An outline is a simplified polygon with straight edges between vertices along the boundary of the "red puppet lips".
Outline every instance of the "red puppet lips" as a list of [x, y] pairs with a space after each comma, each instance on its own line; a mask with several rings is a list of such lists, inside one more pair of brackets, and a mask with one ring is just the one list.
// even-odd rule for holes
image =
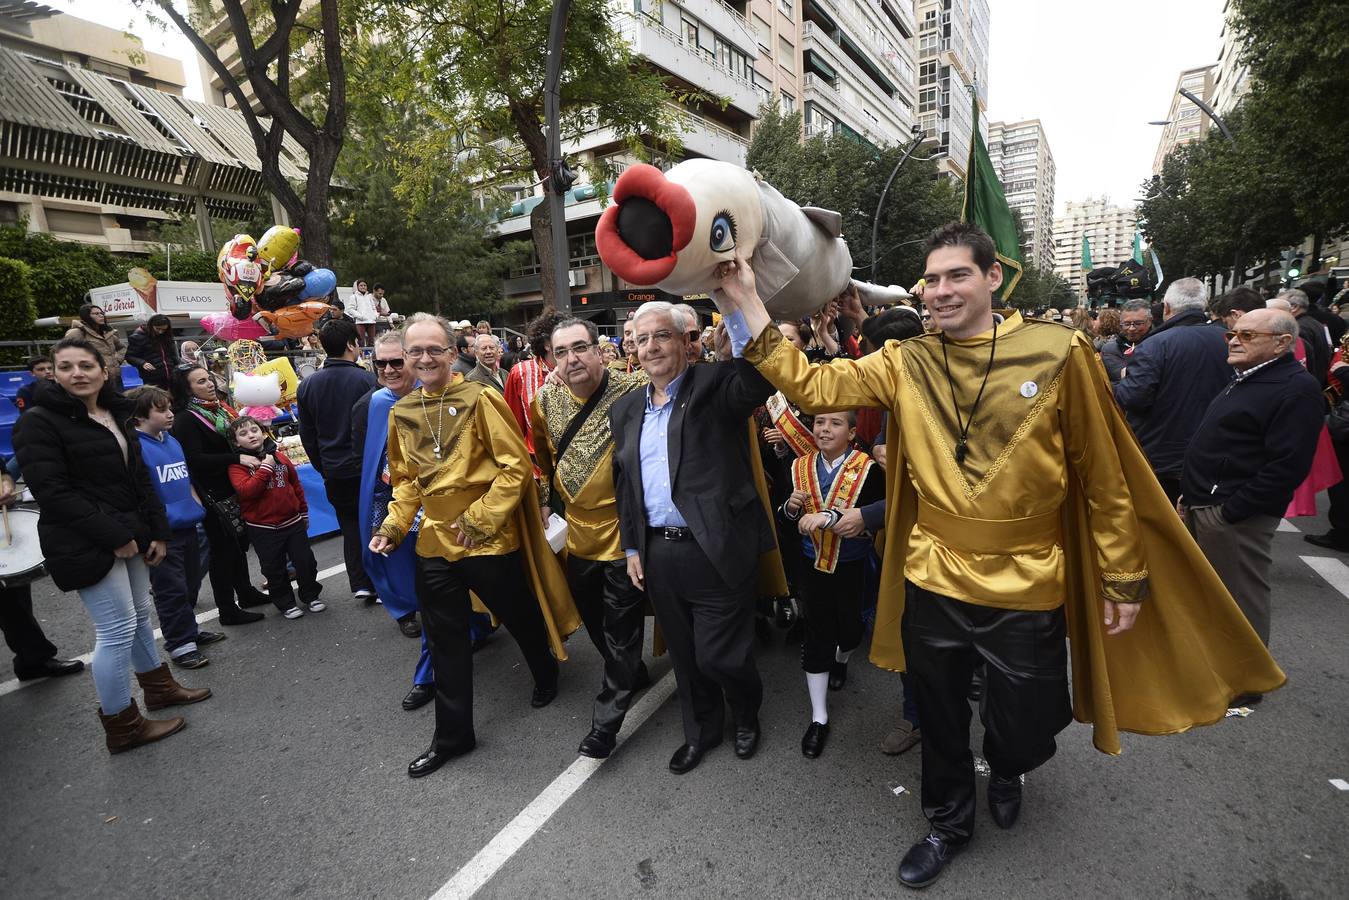
[[661, 170], [648, 164], [637, 164], [626, 169], [618, 179], [613, 194], [615, 203], [605, 210], [596, 228], [596, 247], [604, 263], [625, 281], [642, 286], [654, 286], [672, 272], [677, 262], [677, 255], [691, 240], [696, 220], [696, 206], [689, 190], [668, 180]]

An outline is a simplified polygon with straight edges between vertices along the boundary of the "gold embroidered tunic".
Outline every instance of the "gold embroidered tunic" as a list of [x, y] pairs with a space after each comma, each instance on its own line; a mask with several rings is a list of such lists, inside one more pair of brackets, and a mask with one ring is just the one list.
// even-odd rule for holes
[[[435, 394], [419, 387], [392, 407], [388, 445], [388, 457], [393, 493], [388, 515], [378, 532], [398, 544], [409, 529], [420, 507], [423, 512], [416, 549], [418, 555], [455, 561], [469, 556], [505, 554], [520, 548], [520, 531], [512, 515], [520, 505], [533, 470], [518, 426], [500, 394], [456, 375], [443, 391]], [[479, 544], [471, 548], [459, 546], [451, 526], [457, 523]], [[439, 459], [435, 452], [437, 426], [441, 428]]]
[[[1146, 566], [1128, 493], [1119, 489], [1119, 464], [1102, 410], [1090, 392], [1093, 349], [1071, 329], [1048, 322], [1025, 321], [1015, 313], [998, 326], [994, 364], [972, 424], [963, 464], [955, 460], [959, 428], [944, 367], [940, 335], [931, 334], [894, 344], [856, 361], [840, 360], [813, 367], [772, 329], [750, 344], [744, 355], [807, 413], [866, 407], [887, 407], [896, 419], [907, 465], [906, 475], [918, 496], [918, 514], [905, 551], [905, 576], [916, 584], [941, 595], [976, 604], [1017, 610], [1049, 610], [1063, 604], [1066, 584], [1060, 517], [1070, 478], [1078, 481], [1089, 500], [1091, 529], [1105, 598], [1125, 602], [1141, 600], [1146, 590]], [[965, 340], [947, 340], [947, 355], [962, 417], [968, 418], [988, 363], [993, 331]]]
[[[559, 490], [568, 524], [567, 553], [584, 559], [602, 561], [622, 559], [624, 555], [620, 540], [612, 465], [614, 443], [608, 417], [609, 409], [618, 398], [633, 390], [645, 387], [649, 380], [643, 372], [628, 374], [610, 369], [600, 400], [558, 460], [555, 447], [585, 403], [563, 385], [545, 384], [534, 397], [530, 411], [533, 432], [536, 436], [535, 460], [542, 477], [541, 500], [546, 505], [553, 490]], [[546, 440], [538, 440], [537, 435], [546, 435]]]

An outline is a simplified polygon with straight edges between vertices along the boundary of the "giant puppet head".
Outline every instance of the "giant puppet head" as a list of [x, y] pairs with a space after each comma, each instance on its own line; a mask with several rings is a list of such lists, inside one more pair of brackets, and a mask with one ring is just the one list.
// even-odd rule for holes
[[759, 293], [773, 317], [785, 320], [810, 316], [853, 283], [866, 303], [892, 302], [909, 296], [901, 287], [883, 288], [852, 280], [852, 259], [841, 233], [841, 216], [833, 211], [797, 205], [753, 173], [731, 163], [693, 158], [664, 171], [643, 163], [626, 168], [615, 185], [612, 204], [602, 216], [596, 230], [597, 249], [605, 264], [628, 283], [681, 295], [707, 293], [715, 286], [717, 265], [735, 258], [737, 250], [750, 260]]

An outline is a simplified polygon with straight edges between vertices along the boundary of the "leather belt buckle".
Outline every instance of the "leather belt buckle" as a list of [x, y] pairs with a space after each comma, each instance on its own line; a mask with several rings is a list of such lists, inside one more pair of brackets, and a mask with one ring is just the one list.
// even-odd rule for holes
[[687, 529], [679, 527], [669, 526], [661, 526], [658, 530], [663, 538], [668, 541], [681, 541], [686, 539], [687, 535]]

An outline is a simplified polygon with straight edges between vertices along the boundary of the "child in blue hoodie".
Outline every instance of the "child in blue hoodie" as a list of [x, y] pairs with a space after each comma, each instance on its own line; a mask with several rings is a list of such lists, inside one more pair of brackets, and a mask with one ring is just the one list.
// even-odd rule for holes
[[205, 518], [205, 510], [191, 485], [182, 447], [169, 432], [174, 420], [170, 395], [160, 387], [144, 386], [126, 394], [134, 403], [134, 417], [144, 460], [156, 489], [166, 509], [172, 533], [163, 562], [149, 569], [152, 591], [168, 655], [177, 666], [192, 669], [206, 665], [209, 661], [200, 651], [200, 646], [225, 639], [224, 633], [199, 630], [194, 611], [203, 578], [196, 526]]

